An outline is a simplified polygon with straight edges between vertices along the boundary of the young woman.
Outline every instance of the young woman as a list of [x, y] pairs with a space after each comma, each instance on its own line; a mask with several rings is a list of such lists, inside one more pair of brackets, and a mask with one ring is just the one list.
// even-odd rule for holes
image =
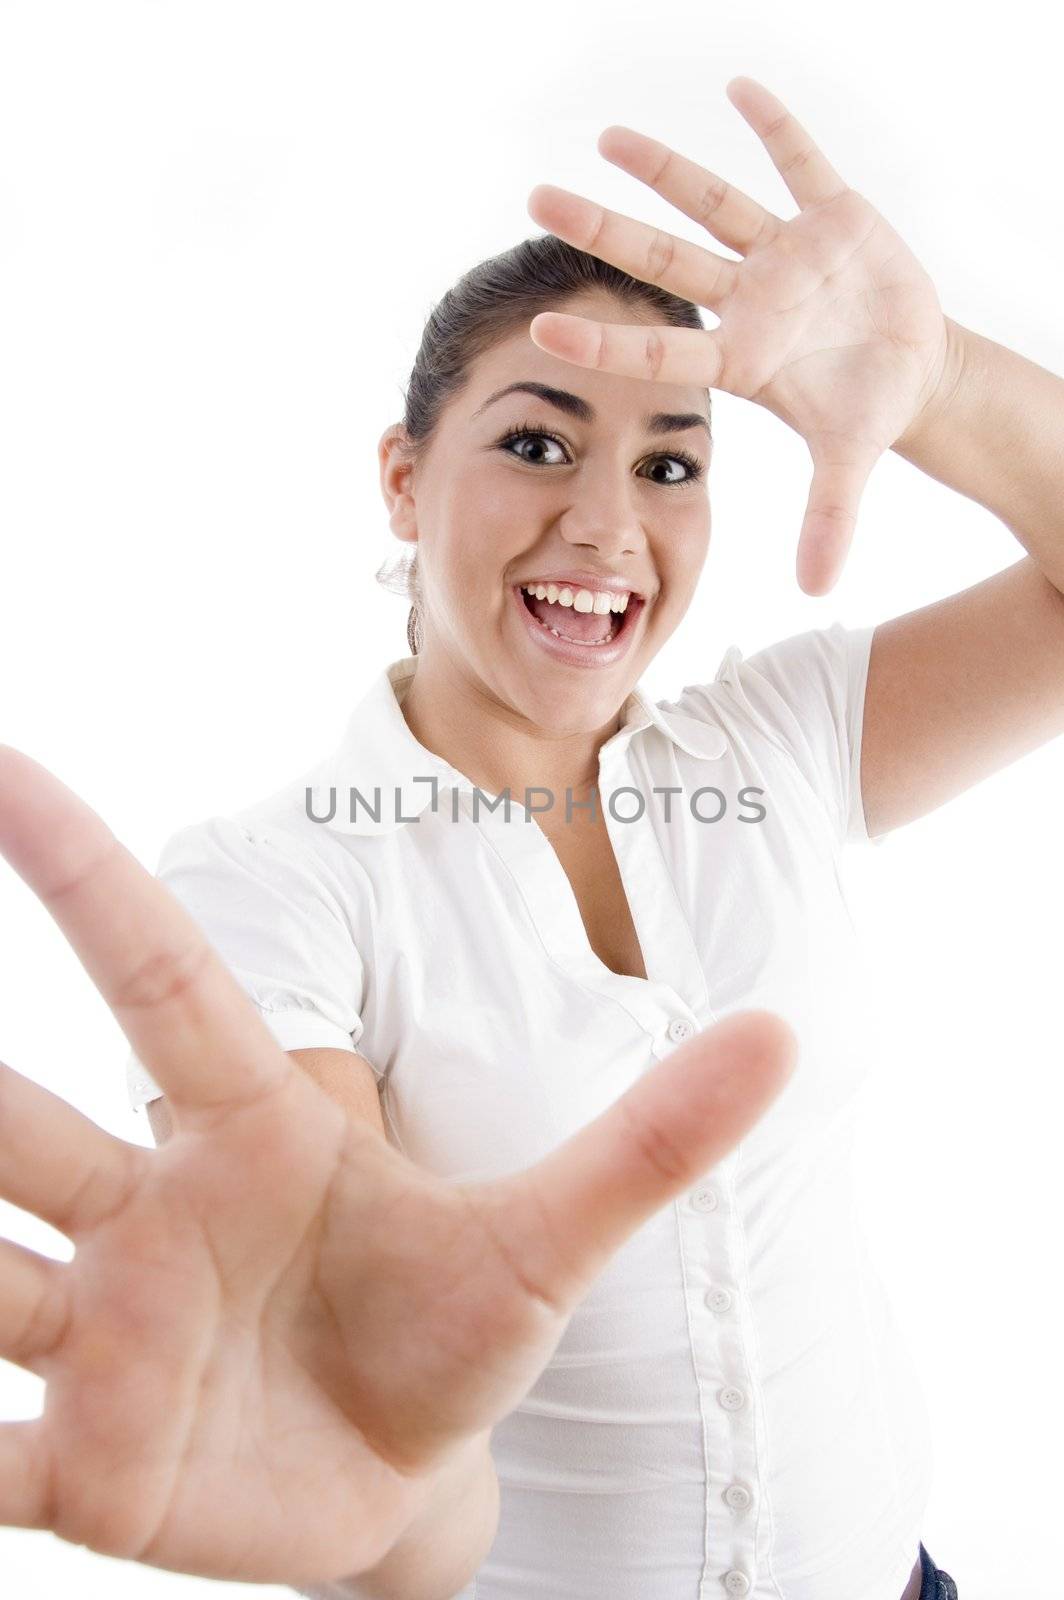
[[[0, 750], [0, 848], [55, 916], [130, 1039], [133, 1104], [149, 1102], [160, 1151], [123, 1144], [8, 1067], [0, 1072], [0, 1194], [70, 1234], [78, 1253], [68, 1265], [0, 1244], [0, 1354], [48, 1380], [44, 1417], [0, 1428], [0, 1519], [162, 1567], [341, 1596], [483, 1600], [549, 1595], [616, 1600], [944, 1600], [957, 1590], [919, 1542], [930, 1461], [920, 1392], [849, 1207], [853, 1103], [865, 1066], [859, 961], [838, 872], [844, 843], [882, 837], [1064, 729], [1064, 385], [1049, 374], [943, 317], [932, 284], [895, 233], [834, 171], [778, 100], [750, 79], [728, 85], [799, 204], [788, 222], [650, 138], [611, 128], [599, 148], [741, 256], [734, 262], [553, 189], [534, 191], [532, 215], [551, 232], [469, 272], [432, 313], [411, 378], [405, 418], [381, 438], [381, 485], [396, 536], [412, 546], [410, 654], [381, 671], [331, 755], [273, 797], [175, 834], [153, 880], [88, 808], [24, 753]], [[710, 387], [765, 404], [807, 439], [815, 468], [797, 569], [804, 589], [822, 594], [840, 571], [867, 473], [888, 447], [1003, 517], [1028, 556], [973, 588], [875, 628], [809, 630], [744, 659], [733, 646], [712, 678], [655, 705], [638, 680], [686, 613], [707, 554]]]

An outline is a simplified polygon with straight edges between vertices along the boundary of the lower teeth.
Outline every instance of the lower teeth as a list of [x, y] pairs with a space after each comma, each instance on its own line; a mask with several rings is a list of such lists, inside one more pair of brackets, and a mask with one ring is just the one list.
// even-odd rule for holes
[[595, 640], [575, 639], [561, 632], [551, 625], [543, 622], [530, 607], [525, 607], [540, 626], [551, 632], [556, 637], [565, 642], [577, 643], [592, 648], [605, 646], [612, 642], [618, 635], [623, 624], [623, 617], [618, 613], [616, 621], [611, 622], [610, 632], [603, 639]]
[[618, 630], [616, 625], [611, 625], [611, 631], [601, 640], [586, 640], [574, 639], [570, 636], [564, 635], [552, 626], [540, 623], [544, 626], [558, 638], [567, 642], [573, 642], [592, 647], [599, 647], [610, 643], [616, 636]]

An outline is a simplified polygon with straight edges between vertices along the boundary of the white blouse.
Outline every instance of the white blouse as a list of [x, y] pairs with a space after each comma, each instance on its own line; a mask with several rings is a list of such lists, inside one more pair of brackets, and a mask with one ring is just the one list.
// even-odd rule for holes
[[[530, 1165], [607, 1107], [659, 1058], [733, 1009], [768, 1008], [787, 1019], [801, 1045], [796, 1072], [747, 1137], [684, 1196], [660, 1209], [617, 1253], [574, 1314], [551, 1361], [522, 1403], [493, 1429], [492, 1452], [502, 1491], [498, 1534], [477, 1575], [455, 1600], [899, 1600], [917, 1560], [932, 1461], [922, 1390], [854, 1216], [850, 1152], [860, 1089], [875, 1061], [862, 1011], [867, 979], [842, 880], [842, 845], [867, 840], [860, 789], [860, 750], [871, 628], [835, 625], [787, 638], [747, 658], [729, 647], [712, 682], [685, 687], [676, 701], [653, 704], [638, 686], [625, 702], [623, 726], [599, 750], [599, 791], [648, 977], [616, 975], [591, 950], [572, 888], [548, 839], [515, 794], [509, 817], [457, 770], [417, 743], [399, 709], [417, 658], [395, 661], [371, 685], [334, 753], [267, 800], [180, 830], [164, 846], [157, 874], [198, 919], [285, 1049], [328, 1046], [361, 1053], [374, 1065], [388, 1138], [414, 1161], [456, 1181], [487, 1179]], [[162, 1092], [133, 1056], [128, 1084], [135, 1107]]]

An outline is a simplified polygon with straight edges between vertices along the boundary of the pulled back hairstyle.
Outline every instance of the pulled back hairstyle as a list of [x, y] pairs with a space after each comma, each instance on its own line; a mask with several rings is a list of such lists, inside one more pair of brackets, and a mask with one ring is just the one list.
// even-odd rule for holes
[[[646, 283], [550, 234], [528, 239], [472, 267], [447, 291], [429, 315], [406, 389], [403, 424], [410, 443], [401, 447], [415, 468], [427, 452], [443, 409], [466, 383], [472, 363], [493, 345], [529, 324], [533, 317], [582, 292], [603, 289], [635, 309], [650, 310], [655, 321], [678, 327], [700, 329], [704, 326], [696, 305], [652, 284]], [[378, 583], [411, 599], [406, 632], [411, 655], [417, 655], [422, 644], [421, 595], [416, 551], [383, 564], [376, 574]]]

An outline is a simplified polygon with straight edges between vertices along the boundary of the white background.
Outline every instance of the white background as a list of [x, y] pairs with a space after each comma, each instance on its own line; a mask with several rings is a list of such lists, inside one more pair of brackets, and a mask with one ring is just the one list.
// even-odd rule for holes
[[[401, 412], [401, 395], [429, 308], [467, 266], [539, 231], [524, 206], [535, 183], [554, 182], [695, 239], [698, 228], [596, 154], [600, 129], [622, 121], [680, 148], [788, 217], [795, 207], [762, 147], [722, 91], [738, 72], [758, 77], [789, 103], [846, 178], [883, 211], [931, 273], [950, 317], [1062, 373], [1059, 63], [1033, 0], [1013, 0], [1005, 11], [919, 4], [672, 4], [654, 21], [644, 0], [545, 7], [234, 3], [24, 4], [0, 5], [0, 599], [0, 738], [32, 754], [87, 799], [149, 868], [176, 827], [269, 794], [329, 748], [371, 677], [405, 651], [405, 604], [372, 581], [393, 541], [378, 486], [377, 437]], [[1056, 1544], [1064, 1397], [1059, 1359], [1060, 1027], [1063, 747], [1059, 740], [850, 862], [853, 902], [882, 982], [883, 1074], [867, 1094], [860, 1195], [878, 1261], [925, 1382], [937, 1443], [937, 1473], [923, 1540], [968, 1600], [1059, 1597]], [[876, 622], [965, 588], [1024, 554], [1006, 526], [892, 454], [873, 473], [848, 567], [831, 596], [804, 597], [792, 573], [811, 465], [803, 442], [766, 411], [716, 393], [712, 547], [697, 600], [645, 680], [657, 698], [712, 675], [730, 642], [747, 651], [805, 627]], [[125, 1040], [54, 924], [0, 859], [0, 1056], [126, 1139], [151, 1144], [147, 1123], [125, 1101]], [[246, 1595], [240, 1588], [111, 1561], [41, 1533], [0, 1529], [5, 1597]], [[41, 1383], [0, 1362], [0, 1417], [39, 1413]], [[59, 1257], [71, 1253], [61, 1236], [0, 1201], [0, 1230]]]

